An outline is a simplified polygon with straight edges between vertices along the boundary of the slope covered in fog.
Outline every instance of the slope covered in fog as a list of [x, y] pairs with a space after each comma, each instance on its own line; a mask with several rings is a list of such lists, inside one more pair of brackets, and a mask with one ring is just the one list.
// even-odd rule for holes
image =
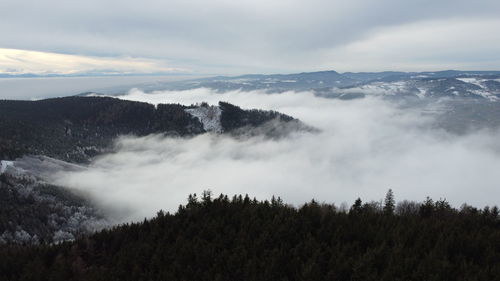
[[[102, 155], [92, 162], [88, 170], [79, 172], [62, 172], [54, 176], [54, 183], [89, 192], [97, 204], [110, 207], [129, 206], [131, 211], [123, 219], [137, 220], [152, 216], [159, 209], [174, 210], [187, 193], [194, 193], [209, 188], [218, 193], [247, 193], [258, 198], [266, 198], [276, 195], [291, 203], [299, 204], [305, 197], [333, 201], [337, 203], [350, 202], [360, 195], [369, 200], [375, 199], [388, 188], [392, 188], [403, 197], [417, 201], [430, 195], [434, 198], [447, 198], [453, 206], [459, 206], [464, 202], [480, 206], [496, 204], [498, 173], [500, 162], [497, 129], [472, 126], [459, 134], [441, 124], [443, 116], [448, 114], [447, 104], [439, 101], [415, 105], [396, 102], [375, 96], [349, 100], [334, 99], [317, 96], [311, 91], [292, 91], [280, 93], [269, 93], [265, 91], [236, 91], [220, 92], [204, 88], [194, 90], [145, 92], [134, 90], [117, 98], [153, 103], [179, 103], [187, 105], [206, 100], [208, 106], [220, 106], [219, 101], [226, 101], [244, 108], [258, 108], [277, 111], [296, 117], [319, 130], [295, 130], [293, 121], [277, 127], [289, 132], [285, 137], [269, 138], [253, 132], [260, 130], [241, 128], [248, 134], [204, 134], [188, 138], [174, 138], [167, 136], [123, 137], [118, 140], [115, 153]], [[461, 121], [456, 117], [457, 125], [474, 124]]]
[[[355, 86], [318, 88], [301, 91], [285, 91], [270, 87], [252, 91], [203, 88], [146, 92], [136, 89], [112, 98], [86, 94], [81, 96], [35, 101], [0, 101], [0, 154], [3, 160], [0, 171], [3, 176], [3, 191], [11, 194], [16, 187], [38, 194], [46, 185], [64, 187], [53, 198], [69, 208], [62, 222], [74, 217], [82, 218], [76, 225], [99, 218], [99, 211], [78, 217], [78, 209], [66, 204], [64, 192], [73, 192], [82, 200], [77, 203], [104, 212], [110, 222], [125, 222], [150, 217], [159, 209], [174, 210], [187, 191], [193, 193], [207, 188], [226, 193], [246, 193], [262, 198], [278, 195], [293, 203], [299, 204], [304, 197], [342, 202], [351, 201], [359, 194], [374, 200], [380, 192], [390, 187], [406, 198], [447, 197], [455, 207], [466, 201], [479, 206], [495, 204], [497, 171], [500, 167], [497, 130], [500, 104], [495, 98], [495, 73], [472, 73], [450, 72], [428, 73], [350, 73], [323, 72], [276, 76], [284, 84], [304, 83], [314, 87], [321, 78], [333, 83], [343, 75], [357, 81]], [[245, 83], [250, 87], [264, 81], [275, 83], [266, 75], [251, 75], [236, 79], [216, 78], [230, 83]], [[20, 220], [19, 229], [6, 225], [2, 229], [8, 238], [24, 229]], [[13, 208], [25, 204], [23, 192], [12, 197]], [[71, 164], [59, 160], [87, 164], [84, 168], [73, 169]], [[67, 228], [73, 237], [81, 230], [77, 227]], [[34, 181], [23, 183], [23, 170]], [[56, 230], [44, 231], [47, 237], [54, 237]], [[15, 158], [28, 154], [45, 155], [34, 157]], [[33, 237], [37, 232], [30, 229], [29, 236]]]
[[[310, 128], [298, 120], [278, 112], [257, 110], [244, 110], [232, 104], [224, 103], [210, 107], [206, 105], [152, 104], [128, 101], [106, 97], [68, 97], [36, 101], [0, 101], [0, 187], [2, 211], [0, 217], [0, 243], [23, 243], [58, 242], [72, 239], [129, 218], [130, 214], [127, 205], [109, 207], [97, 204], [93, 193], [89, 190], [76, 191], [54, 181], [54, 175], [67, 172], [83, 172], [89, 168], [73, 163], [88, 164], [93, 157], [119, 150], [118, 137], [128, 136], [143, 137], [148, 135], [167, 136], [180, 140], [207, 132], [226, 133], [236, 136], [249, 132], [260, 135], [281, 136], [294, 130]], [[211, 109], [218, 113], [208, 117], [206, 113]], [[277, 129], [284, 126], [288, 131]], [[211, 122], [218, 127], [206, 125]], [[108, 195], [116, 196], [120, 191]], [[265, 125], [265, 129], [256, 129]], [[98, 192], [103, 195], [104, 189]]]

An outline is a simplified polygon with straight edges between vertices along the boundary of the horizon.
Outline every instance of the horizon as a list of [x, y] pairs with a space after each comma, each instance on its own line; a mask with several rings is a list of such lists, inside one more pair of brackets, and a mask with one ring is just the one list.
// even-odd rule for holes
[[[291, 75], [299, 75], [331, 73], [333, 81], [336, 79], [352, 79], [357, 80], [360, 78], [350, 77], [350, 75], [363, 74], [380, 74], [387, 73], [385, 77], [399, 77], [399, 75], [412, 75], [405, 78], [408, 79], [414, 79], [413, 75], [429, 75], [430, 79], [435, 73], [438, 77], [441, 72], [447, 77], [447, 72], [457, 72], [456, 76], [468, 76], [499, 75], [500, 71], [494, 70], [459, 70], [448, 69], [443, 70], [416, 72], [410, 71], [350, 72], [339, 72], [335, 70], [321, 70], [310, 72], [280, 73], [265, 74], [263, 73], [248, 73], [231, 75], [211, 74], [196, 74], [192, 73], [188, 74], [175, 73], [167, 74], [160, 73], [154, 74], [149, 73], [121, 74], [108, 74], [104, 75], [92, 74], [75, 74], [67, 75], [55, 74], [45, 75], [26, 74], [9, 76], [0, 74], [0, 99], [21, 100], [35, 100], [76, 95], [91, 92], [114, 95], [128, 92], [135, 88], [141, 88], [153, 90], [159, 90], [153, 86], [157, 84], [165, 85], [185, 81], [201, 81], [204, 79], [226, 79], [231, 80], [241, 78], [247, 79], [254, 75], [257, 77], [277, 77]], [[376, 81], [381, 78], [372, 78], [361, 78], [364, 82], [371, 81]], [[338, 87], [338, 85], [330, 85], [334, 87]]]
[[342, 74], [385, 73], [391, 73], [389, 72], [410, 74], [415, 73], [432, 73], [455, 72], [500, 72], [500, 69], [451, 69], [442, 68], [444, 69], [411, 71], [409, 70], [391, 70], [389, 69], [377, 71], [365, 71], [361, 70], [353, 71], [340, 71], [333, 69], [322, 69], [307, 71], [283, 72], [265, 72], [261, 73], [253, 72], [247, 72], [230, 74], [212, 73], [166, 73], [162, 72], [144, 73], [117, 73], [113, 74], [105, 73], [89, 73], [59, 74], [41, 74], [31, 73], [13, 74], [0, 72], [0, 79], [23, 78], [82, 78], [87, 77], [91, 78], [96, 77], [158, 77], [195, 77], [199, 78], [200, 76], [208, 78], [219, 77], [225, 77], [234, 78], [242, 76], [261, 75], [271, 76], [274, 75], [288, 75], [314, 73], [334, 72], [342, 75]]

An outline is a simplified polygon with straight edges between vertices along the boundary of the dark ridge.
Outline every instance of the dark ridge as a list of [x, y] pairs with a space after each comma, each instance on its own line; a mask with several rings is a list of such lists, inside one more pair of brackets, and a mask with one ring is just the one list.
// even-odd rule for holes
[[202, 124], [195, 118], [184, 111], [185, 107], [177, 104], [161, 104], [156, 108], [151, 104], [121, 100], [107, 97], [72, 97], [49, 99], [37, 101], [0, 101], [0, 159], [12, 159], [27, 154], [43, 155], [71, 162], [84, 162], [110, 145], [113, 139], [120, 135], [134, 135], [141, 136], [154, 133], [169, 133], [183, 136], [203, 132]]
[[295, 120], [293, 117], [274, 111], [267, 111], [255, 109], [249, 110], [244, 110], [239, 107], [226, 102], [219, 102], [219, 106], [222, 112], [221, 115], [221, 124], [225, 132], [229, 132], [234, 130], [240, 128], [248, 126], [253, 127], [258, 127], [271, 120], [278, 119], [285, 122], [289, 122]]
[[89, 237], [53, 246], [26, 247], [7, 245], [0, 247], [0, 280], [225, 280], [438, 280], [442, 281], [471, 280], [497, 280], [500, 275], [500, 227], [498, 207], [478, 209], [465, 205], [458, 210], [451, 207], [445, 200], [435, 201], [428, 199], [421, 203], [405, 201], [395, 205], [392, 193], [388, 193], [383, 206], [378, 203], [364, 203], [359, 199], [347, 210], [340, 210], [333, 205], [311, 202], [297, 208], [284, 204], [279, 198], [261, 202], [246, 196], [235, 196], [231, 199], [223, 195], [213, 200], [209, 192], [205, 192], [200, 200], [190, 195], [186, 206], [180, 206], [176, 214], [159, 212], [156, 218], [139, 223], [127, 224], [103, 231]]
[[[160, 104], [156, 106], [146, 103], [129, 101], [106, 97], [91, 97], [71, 96], [73, 97], [58, 98], [35, 101], [18, 101], [6, 100], [0, 101], [0, 159], [14, 159], [27, 154], [38, 155], [43, 155], [70, 162], [87, 162], [92, 157], [105, 151], [116, 137], [122, 135], [144, 136], [150, 134], [165, 134], [179, 136], [188, 136], [206, 132], [199, 120], [185, 111], [188, 107], [177, 104]], [[228, 103], [221, 103], [222, 112], [222, 124], [224, 132], [229, 132], [245, 126], [257, 127], [267, 121], [278, 118], [285, 123], [296, 119], [276, 112], [257, 110], [243, 110]]]

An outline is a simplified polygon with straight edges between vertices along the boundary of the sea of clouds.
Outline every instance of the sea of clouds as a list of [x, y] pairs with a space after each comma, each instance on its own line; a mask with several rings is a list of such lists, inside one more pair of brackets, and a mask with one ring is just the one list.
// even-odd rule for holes
[[389, 188], [393, 189], [397, 200], [407, 199], [421, 201], [427, 196], [437, 199], [445, 198], [457, 207], [465, 202], [479, 207], [498, 204], [500, 176], [500, 152], [499, 133], [494, 131], [475, 131], [462, 135], [456, 135], [433, 127], [433, 115], [425, 114], [421, 109], [404, 107], [374, 97], [352, 100], [329, 99], [315, 96], [312, 92], [288, 92], [277, 94], [268, 94], [261, 91], [220, 93], [209, 89], [200, 88], [186, 91], [163, 91], [147, 93], [134, 89], [118, 98], [153, 103], [178, 103], [188, 105], [205, 101], [214, 105], [221, 101], [226, 101], [242, 107], [275, 110], [298, 118], [307, 124], [319, 128], [320, 132], [295, 132], [285, 138], [273, 139], [261, 137], [235, 138], [228, 135], [209, 133], [189, 138], [171, 137], [156, 135], [141, 137], [121, 137], [116, 142], [116, 152], [97, 157], [85, 171], [59, 172], [54, 178], [55, 183], [86, 192], [102, 207], [114, 211], [117, 221], [137, 220], [154, 215], [159, 210], [175, 211], [179, 204], [185, 204], [188, 194], [210, 189], [214, 194], [244, 194], [261, 199], [268, 199], [273, 195], [281, 197], [285, 202], [298, 205], [310, 200], [340, 204], [345, 201], [350, 205], [359, 196], [365, 201], [382, 199]]

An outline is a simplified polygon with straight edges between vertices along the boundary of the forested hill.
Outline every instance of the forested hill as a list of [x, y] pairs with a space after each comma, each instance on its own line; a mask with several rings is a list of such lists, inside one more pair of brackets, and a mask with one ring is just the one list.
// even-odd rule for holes
[[79, 170], [85, 167], [73, 164], [87, 164], [93, 156], [112, 151], [114, 139], [121, 135], [144, 136], [150, 134], [163, 134], [171, 136], [191, 136], [207, 132], [238, 134], [260, 133], [274, 136], [300, 127], [302, 123], [296, 119], [274, 111], [244, 110], [234, 105], [223, 102], [213, 106], [204, 103], [187, 106], [176, 104], [160, 104], [156, 106], [146, 103], [136, 102], [107, 97], [90, 97], [76, 96], [35, 101], [0, 101], [0, 243], [22, 243], [56, 242], [71, 240], [76, 236], [92, 233], [97, 229], [101, 229], [111, 223], [105, 213], [83, 195], [49, 183], [46, 176], [65, 170]]
[[126, 101], [112, 98], [100, 97], [67, 97], [35, 101], [0, 101], [0, 159], [11, 159], [26, 154], [44, 155], [67, 161], [81, 162], [98, 153], [112, 141], [118, 135], [128, 134], [143, 135], [162, 132], [174, 132], [181, 135], [203, 132], [203, 128], [197, 120], [184, 111], [184, 107], [180, 105], [159, 105], [157, 109], [152, 104]]
[[[26, 154], [43, 155], [71, 162], [85, 162], [91, 157], [102, 152], [117, 136], [130, 134], [140, 136], [156, 133], [160, 133], [181, 136], [192, 135], [206, 132], [200, 119], [186, 111], [197, 106], [184, 106], [177, 104], [160, 104], [156, 107], [152, 104], [122, 100], [108, 97], [87, 97], [75, 96], [34, 101], [16, 101], [6, 100], [0, 101], [0, 159], [14, 159]], [[220, 131], [229, 132], [235, 129], [247, 126], [258, 126], [278, 117], [283, 124], [288, 122], [297, 120], [285, 115], [274, 112], [255, 110], [244, 110], [227, 103], [221, 103], [222, 112], [219, 120], [215, 120], [223, 125]]]
[[433, 202], [430, 198], [422, 203], [404, 201], [396, 206], [390, 195], [383, 206], [373, 203], [364, 204], [358, 199], [349, 210], [339, 210], [334, 205], [320, 204], [313, 201], [299, 208], [288, 206], [279, 199], [261, 202], [240, 196], [230, 199], [222, 195], [214, 200], [207, 191], [200, 200], [190, 195], [187, 206], [180, 206], [176, 214], [160, 213], [154, 219], [135, 224], [129, 224], [100, 232], [88, 237], [54, 246], [27, 247], [10, 245], [0, 247], [0, 280], [364, 280], [424, 280], [449, 281], [500, 280], [500, 222], [497, 208], [478, 209], [465, 205], [459, 209], [454, 209], [444, 200]]

